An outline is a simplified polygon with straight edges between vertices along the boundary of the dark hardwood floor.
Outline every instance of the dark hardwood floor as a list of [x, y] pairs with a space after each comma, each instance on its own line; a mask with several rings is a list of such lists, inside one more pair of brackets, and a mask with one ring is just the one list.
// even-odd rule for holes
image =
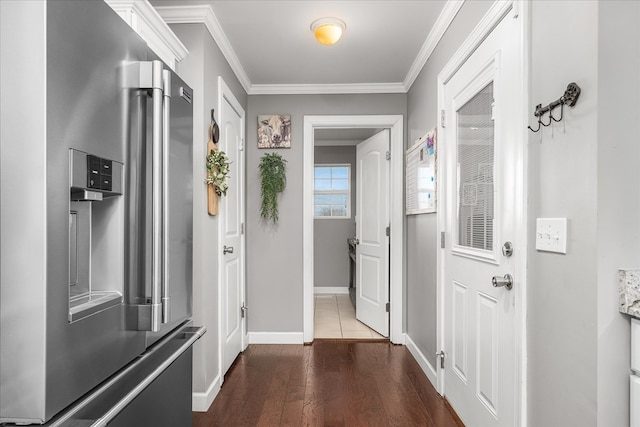
[[222, 388], [208, 412], [193, 414], [193, 427], [224, 426], [410, 426], [458, 427], [462, 425], [451, 413], [445, 401], [434, 389], [406, 347], [393, 345], [386, 341], [369, 342], [317, 340], [311, 345], [251, 345], [237, 359], [227, 374]]

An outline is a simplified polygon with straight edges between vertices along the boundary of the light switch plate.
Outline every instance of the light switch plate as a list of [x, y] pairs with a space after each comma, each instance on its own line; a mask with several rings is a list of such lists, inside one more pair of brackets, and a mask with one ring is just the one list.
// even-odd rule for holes
[[567, 250], [567, 218], [536, 218], [536, 250], [551, 252], [566, 254]]

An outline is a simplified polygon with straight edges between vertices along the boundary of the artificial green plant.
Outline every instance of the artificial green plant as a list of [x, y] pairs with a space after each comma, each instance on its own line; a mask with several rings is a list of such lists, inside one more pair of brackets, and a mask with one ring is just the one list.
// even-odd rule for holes
[[259, 165], [259, 169], [261, 178], [261, 189], [262, 201], [260, 211], [261, 218], [265, 221], [272, 221], [274, 224], [278, 222], [278, 195], [284, 191], [286, 184], [286, 160], [280, 155], [276, 153], [267, 153], [262, 157]]
[[219, 196], [226, 195], [228, 188], [228, 178], [230, 161], [224, 151], [215, 150], [211, 150], [206, 159], [206, 165], [208, 174], [205, 180], [206, 183], [215, 187], [215, 191]]

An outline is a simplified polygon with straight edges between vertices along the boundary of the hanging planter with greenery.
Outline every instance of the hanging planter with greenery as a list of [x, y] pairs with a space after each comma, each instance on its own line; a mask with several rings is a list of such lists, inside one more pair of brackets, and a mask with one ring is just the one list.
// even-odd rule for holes
[[286, 169], [285, 171], [286, 160], [280, 155], [276, 153], [267, 153], [261, 159], [259, 166], [261, 181], [261, 187], [262, 201], [260, 211], [261, 218], [266, 221], [270, 220], [275, 224], [278, 220], [278, 195], [284, 191], [286, 184]]
[[218, 196], [225, 195], [228, 189], [228, 178], [230, 162], [224, 151], [214, 149], [210, 151], [206, 158], [207, 176], [205, 180], [206, 183], [213, 186]]

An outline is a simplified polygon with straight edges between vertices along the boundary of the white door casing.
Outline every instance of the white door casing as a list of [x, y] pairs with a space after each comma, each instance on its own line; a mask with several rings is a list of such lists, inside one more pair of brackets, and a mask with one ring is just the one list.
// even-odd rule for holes
[[[520, 406], [522, 369], [520, 361], [522, 301], [526, 241], [522, 237], [522, 215], [524, 203], [524, 141], [522, 113], [523, 74], [521, 51], [521, 19], [505, 12], [500, 22], [466, 59], [444, 79], [440, 76], [439, 105], [444, 112], [440, 135], [441, 188], [445, 194], [440, 207], [445, 209], [439, 218], [447, 241], [439, 268], [441, 298], [439, 308], [439, 315], [442, 322], [441, 343], [445, 353], [445, 369], [438, 369], [441, 390], [467, 426], [511, 426], [520, 424], [521, 416]], [[492, 277], [502, 277], [507, 274], [513, 277], [513, 290], [492, 286]], [[502, 246], [508, 240], [516, 248], [510, 257], [503, 255]]]
[[225, 374], [239, 353], [245, 349], [247, 344], [246, 333], [246, 324], [241, 307], [244, 305], [245, 291], [245, 247], [243, 226], [245, 215], [244, 196], [245, 192], [244, 171], [245, 164], [244, 137], [244, 111], [220, 76], [218, 82], [218, 118], [220, 133], [218, 148], [226, 153], [231, 164], [228, 181], [229, 185], [227, 193], [219, 198], [218, 238], [219, 244], [219, 297], [220, 359], [220, 382], [222, 383]]
[[389, 131], [385, 129], [372, 137], [358, 144], [356, 148], [357, 175], [356, 184], [357, 188], [356, 193], [356, 236], [358, 243], [356, 247], [356, 318], [385, 337], [389, 336], [389, 314], [386, 310], [386, 304], [389, 300], [389, 238], [386, 234], [386, 229], [389, 224], [389, 160], [387, 156], [389, 148]]
[[389, 340], [396, 344], [404, 344], [405, 340], [403, 329], [404, 309], [403, 311], [404, 255], [404, 129], [402, 115], [341, 115], [337, 116], [305, 116], [303, 134], [303, 251], [304, 255], [303, 264], [303, 342], [312, 342], [314, 334], [313, 253], [313, 205], [314, 129], [366, 128], [376, 128], [389, 129], [390, 135], [390, 221], [391, 225], [390, 248], [390, 302], [391, 306]]

